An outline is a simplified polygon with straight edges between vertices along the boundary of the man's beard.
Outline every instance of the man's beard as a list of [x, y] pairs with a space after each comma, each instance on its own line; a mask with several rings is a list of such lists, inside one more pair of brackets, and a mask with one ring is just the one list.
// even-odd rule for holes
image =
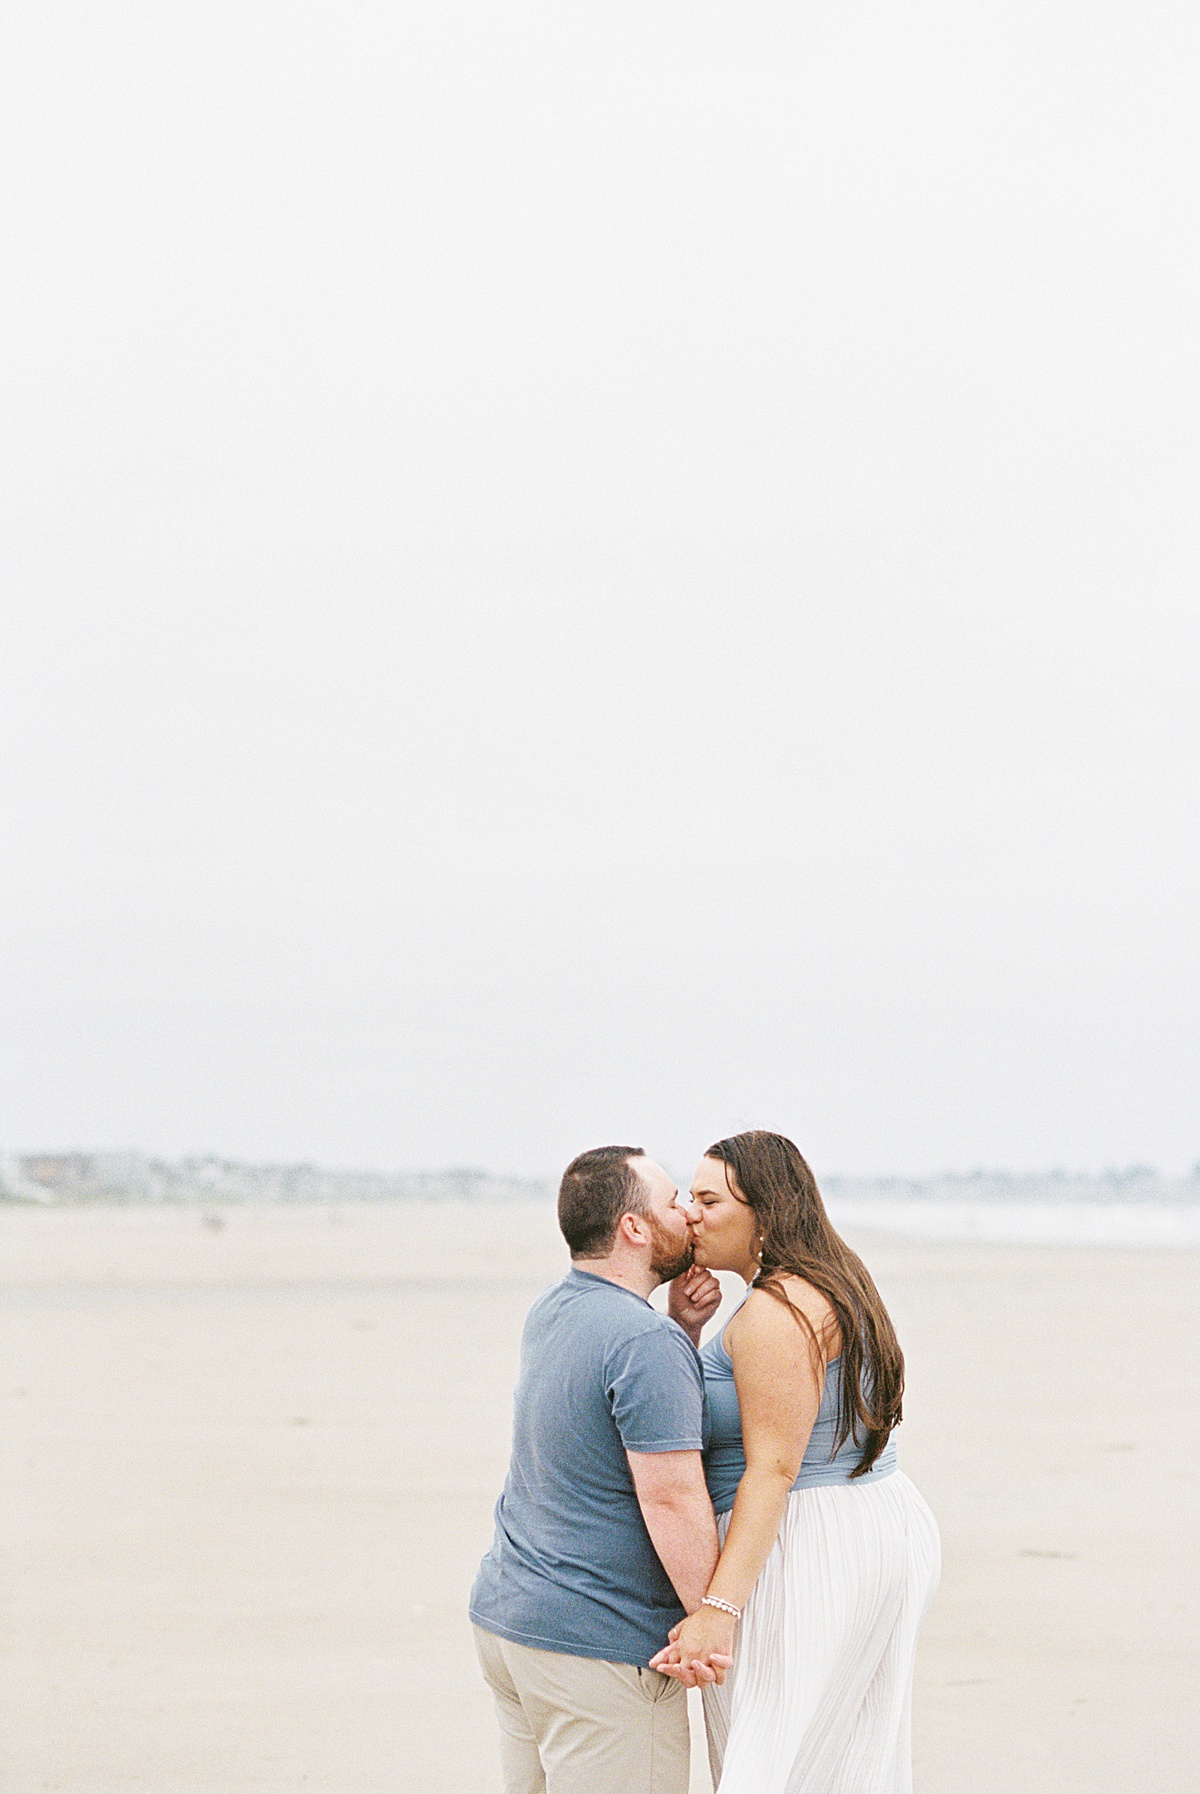
[[682, 1246], [653, 1215], [647, 1217], [652, 1232], [653, 1246], [650, 1268], [658, 1277], [660, 1282], [668, 1282], [681, 1275], [693, 1265], [693, 1249], [690, 1239]]

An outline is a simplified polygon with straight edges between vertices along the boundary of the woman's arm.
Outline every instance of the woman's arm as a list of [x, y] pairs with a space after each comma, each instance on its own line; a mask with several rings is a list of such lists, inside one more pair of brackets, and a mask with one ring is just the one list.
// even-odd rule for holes
[[[733, 1362], [747, 1467], [737, 1491], [727, 1538], [707, 1593], [743, 1609], [775, 1542], [786, 1505], [819, 1410], [824, 1374], [824, 1361], [816, 1360], [812, 1338], [802, 1321], [775, 1298], [762, 1291], [753, 1291], [727, 1330], [725, 1339]], [[692, 1664], [709, 1662], [713, 1653], [730, 1654], [736, 1625], [733, 1616], [711, 1607], [701, 1607], [676, 1629], [671, 1644], [650, 1661], [652, 1667], [692, 1682]], [[822, 1317], [803, 1304], [819, 1330]]]
[[698, 1350], [703, 1328], [721, 1305], [722, 1293], [718, 1280], [704, 1268], [694, 1265], [683, 1274], [671, 1282], [668, 1288], [668, 1315], [682, 1327]]

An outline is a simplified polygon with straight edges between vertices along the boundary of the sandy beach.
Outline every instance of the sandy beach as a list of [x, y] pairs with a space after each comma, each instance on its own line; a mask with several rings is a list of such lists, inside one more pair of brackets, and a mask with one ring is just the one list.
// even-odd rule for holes
[[[475, 1667], [463, 1608], [504, 1471], [517, 1341], [526, 1306], [566, 1262], [546, 1206], [0, 1210], [0, 1595], [0, 1785], [6, 1794], [253, 1794], [305, 1788], [316, 1794], [499, 1794], [490, 1706]], [[1200, 1739], [1200, 1444], [1200, 1253], [919, 1244], [857, 1238], [893, 1309], [910, 1366], [901, 1458], [942, 1523], [946, 1571], [921, 1651], [915, 1709], [916, 1784], [924, 1794], [1192, 1794]]]

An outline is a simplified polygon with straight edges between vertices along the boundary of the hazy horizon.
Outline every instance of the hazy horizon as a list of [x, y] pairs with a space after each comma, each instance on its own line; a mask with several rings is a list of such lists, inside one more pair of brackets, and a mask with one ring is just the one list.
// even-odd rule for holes
[[[519, 1172], [503, 1166], [447, 1162], [442, 1164], [328, 1164], [309, 1159], [243, 1160], [208, 1151], [169, 1155], [150, 1153], [136, 1147], [91, 1148], [84, 1146], [24, 1148], [0, 1144], [0, 1191], [5, 1162], [42, 1160], [52, 1164], [73, 1160], [118, 1162], [125, 1160], [149, 1166], [166, 1166], [175, 1170], [213, 1166], [260, 1172], [312, 1171], [330, 1177], [428, 1180], [465, 1178], [556, 1186], [563, 1167], [541, 1172]], [[975, 1181], [1032, 1185], [1057, 1182], [1118, 1186], [1143, 1180], [1183, 1185], [1200, 1180], [1200, 1158], [1181, 1173], [1169, 1173], [1161, 1167], [1139, 1162], [1087, 1170], [1061, 1165], [1019, 1169], [998, 1165], [942, 1166], [920, 1171], [861, 1172], [851, 1167], [825, 1166], [816, 1168], [821, 1179], [833, 1183], [911, 1184], [922, 1185]], [[667, 1164], [668, 1172], [682, 1180], [688, 1175], [680, 1165]]]

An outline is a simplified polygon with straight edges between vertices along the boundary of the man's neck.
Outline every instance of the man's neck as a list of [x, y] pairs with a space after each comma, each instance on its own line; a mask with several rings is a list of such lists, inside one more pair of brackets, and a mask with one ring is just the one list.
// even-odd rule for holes
[[617, 1253], [603, 1258], [572, 1258], [572, 1268], [615, 1282], [646, 1300], [661, 1281], [647, 1263], [639, 1259], [629, 1259]]

